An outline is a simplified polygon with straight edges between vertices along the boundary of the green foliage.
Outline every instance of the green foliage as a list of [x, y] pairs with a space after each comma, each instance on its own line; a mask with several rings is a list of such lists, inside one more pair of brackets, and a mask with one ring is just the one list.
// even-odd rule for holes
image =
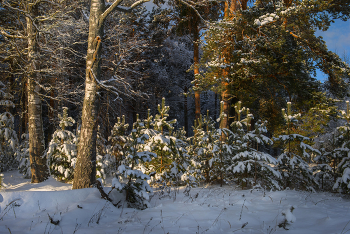
[[[321, 0], [315, 2], [295, 1], [288, 5], [283, 1], [277, 1], [265, 3], [259, 2], [246, 10], [237, 9], [232, 19], [225, 19], [211, 24], [205, 35], [206, 44], [203, 49], [202, 63], [206, 71], [201, 77], [197, 77], [195, 82], [204, 89], [211, 89], [220, 93], [228, 85], [231, 97], [240, 100], [255, 113], [259, 113], [261, 119], [267, 119], [273, 128], [281, 124], [279, 110], [285, 106], [285, 99], [293, 101], [296, 108], [304, 112], [315, 105], [308, 100], [323, 98], [314, 94], [321, 91], [321, 84], [315, 78], [317, 68], [329, 75], [326, 87], [336, 96], [343, 96], [346, 91], [345, 83], [350, 72], [349, 66], [334, 53], [328, 50], [322, 38], [315, 35], [315, 28], [326, 29], [331, 24], [333, 16], [328, 15], [327, 11], [334, 8], [331, 3]], [[347, 19], [349, 16], [341, 15]], [[345, 3], [344, 7], [349, 8]]]
[[117, 121], [114, 125], [112, 131], [111, 129], [111, 134], [108, 139], [110, 143], [111, 148], [110, 149], [111, 154], [115, 157], [116, 164], [115, 166], [117, 169], [122, 160], [125, 156], [127, 147], [126, 143], [127, 139], [126, 137], [129, 124], [125, 123], [125, 117], [123, 114], [122, 118], [118, 117]]

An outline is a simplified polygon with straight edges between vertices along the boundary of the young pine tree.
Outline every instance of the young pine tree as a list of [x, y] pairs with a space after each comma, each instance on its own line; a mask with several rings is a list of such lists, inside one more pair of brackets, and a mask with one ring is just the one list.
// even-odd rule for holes
[[76, 161], [77, 151], [77, 138], [74, 133], [65, 128], [75, 125], [75, 121], [73, 118], [68, 116], [68, 108], [63, 106], [63, 114], [58, 116], [60, 120], [59, 127], [53, 134], [47, 152], [50, 169], [51, 174], [57, 179], [63, 181], [71, 181], [73, 178], [73, 174]]
[[146, 163], [151, 161], [153, 157], [156, 157], [156, 155], [146, 150], [144, 150], [145, 142], [149, 137], [145, 132], [144, 124], [141, 120], [140, 121], [137, 114], [137, 121], [133, 124], [133, 128], [130, 134], [124, 138], [123, 145], [123, 155], [117, 170], [117, 178], [114, 178], [112, 182], [112, 186], [120, 192], [125, 192], [126, 198], [128, 202], [130, 207], [134, 207], [140, 209], [144, 209], [149, 207], [148, 198], [149, 200], [149, 195], [153, 193], [153, 191], [149, 185], [147, 181], [151, 178], [140, 170], [142, 164]]
[[213, 170], [213, 165], [212, 163], [214, 155], [213, 153], [213, 149], [215, 138], [215, 133], [216, 131], [215, 126], [215, 122], [211, 119], [209, 115], [209, 111], [207, 111], [207, 115], [203, 117], [201, 115], [199, 119], [195, 120], [195, 124], [193, 128], [194, 130], [194, 135], [191, 140], [192, 140], [191, 149], [190, 148], [191, 155], [194, 161], [195, 172], [195, 176], [198, 180], [202, 181], [203, 180], [207, 183], [211, 183], [213, 180], [215, 174]]
[[346, 121], [345, 125], [337, 128], [338, 133], [336, 136], [336, 145], [338, 146], [335, 150], [337, 153], [338, 158], [334, 162], [336, 169], [335, 174], [336, 180], [333, 189], [345, 193], [350, 193], [350, 158], [349, 154], [350, 150], [350, 110], [349, 101], [346, 101], [347, 109], [346, 111], [341, 111], [342, 117]]
[[[249, 113], [249, 108], [241, 108], [241, 101], [235, 107], [237, 115], [237, 121], [233, 122], [232, 125], [233, 131], [232, 140], [234, 147], [234, 151], [232, 159], [232, 166], [229, 168], [232, 173], [240, 182], [243, 188], [249, 184], [266, 188], [281, 189], [277, 180], [282, 178], [280, 174], [272, 165], [277, 165], [277, 160], [270, 155], [259, 150], [259, 146], [261, 149], [264, 145], [273, 144], [272, 140], [266, 136], [267, 130], [266, 126], [267, 122], [261, 122], [260, 120], [256, 122], [253, 130], [251, 130], [251, 122], [253, 118], [252, 114]], [[246, 111], [246, 118], [241, 121], [241, 116]]]
[[299, 134], [294, 134], [293, 132], [297, 127], [298, 120], [296, 119], [301, 115], [299, 114], [292, 115], [292, 106], [291, 102], [287, 102], [287, 112], [282, 108], [282, 113], [286, 123], [286, 130], [274, 140], [279, 142], [284, 151], [278, 158], [278, 164], [277, 166], [282, 175], [282, 182], [285, 188], [287, 187], [299, 189], [310, 189], [312, 190], [318, 186], [317, 182], [315, 179], [307, 161], [311, 161], [311, 157], [310, 152], [317, 155], [321, 153], [304, 142], [311, 140], [310, 139]]
[[16, 153], [18, 163], [19, 161], [19, 167], [18, 165], [19, 172], [23, 174], [24, 178], [29, 179], [31, 178], [30, 162], [29, 153], [29, 135], [28, 133], [24, 133], [21, 137], [22, 139], [21, 143], [20, 143], [18, 151]]

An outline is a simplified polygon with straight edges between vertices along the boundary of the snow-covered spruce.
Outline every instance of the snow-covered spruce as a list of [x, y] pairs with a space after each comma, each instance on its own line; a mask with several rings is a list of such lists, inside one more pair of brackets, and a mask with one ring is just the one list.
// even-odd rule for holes
[[[223, 184], [227, 183], [229, 179], [232, 179], [229, 169], [232, 164], [231, 158], [233, 154], [234, 150], [233, 141], [232, 143], [233, 136], [233, 132], [226, 128], [219, 128], [214, 131], [212, 137], [211, 144], [209, 148], [213, 154], [213, 157], [209, 161], [209, 165], [212, 169], [210, 176], [212, 181], [216, 181], [218, 183], [222, 186]], [[219, 122], [223, 121], [225, 117], [225, 113], [223, 111], [223, 102], [221, 102], [221, 111], [220, 117], [216, 120]]]
[[110, 155], [114, 155], [115, 164], [115, 168], [119, 167], [122, 161], [125, 156], [127, 149], [127, 143], [126, 145], [127, 139], [127, 132], [129, 125], [130, 124], [125, 123], [125, 117], [123, 114], [122, 118], [118, 117], [117, 121], [114, 125], [112, 131], [111, 129], [111, 134], [108, 138], [109, 144], [110, 142], [109, 149]]
[[63, 106], [63, 114], [58, 116], [60, 120], [59, 129], [54, 132], [52, 136], [52, 140], [50, 141], [49, 146], [47, 150], [47, 154], [51, 173], [56, 179], [64, 181], [69, 181], [73, 179], [73, 174], [76, 161], [77, 149], [77, 138], [74, 133], [65, 128], [75, 125], [75, 120], [71, 117], [68, 116], [68, 108]]

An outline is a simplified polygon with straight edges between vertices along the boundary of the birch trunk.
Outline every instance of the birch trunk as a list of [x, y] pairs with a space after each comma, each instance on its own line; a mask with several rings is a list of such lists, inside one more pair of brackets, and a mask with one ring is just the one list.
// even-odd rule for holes
[[87, 188], [93, 186], [96, 182], [96, 150], [98, 111], [99, 103], [98, 92], [99, 88], [98, 84], [101, 74], [101, 41], [103, 38], [103, 25], [107, 16], [115, 10], [129, 12], [134, 8], [143, 3], [150, 0], [141, 0], [134, 3], [129, 8], [125, 7], [117, 8], [124, 0], [115, 0], [106, 10], [104, 0], [91, 0], [90, 8], [89, 25], [88, 48], [87, 52], [86, 67], [85, 94], [82, 113], [82, 123], [79, 141], [77, 160], [74, 174], [73, 189]]
[[105, 6], [104, 0], [92, 0], [90, 8], [88, 45], [86, 65], [85, 97], [84, 98], [82, 114], [82, 123], [79, 141], [78, 150], [77, 161], [74, 173], [73, 189], [87, 188], [93, 186], [96, 181], [96, 150], [97, 128], [98, 111], [99, 101], [97, 94], [99, 88], [95, 79], [100, 79], [100, 75], [101, 71], [100, 66], [101, 61], [100, 57], [101, 53], [101, 40], [103, 37], [103, 21], [100, 20], [100, 15], [104, 12]]
[[28, 78], [27, 82], [28, 102], [28, 121], [29, 125], [28, 129], [29, 137], [29, 149], [31, 169], [31, 183], [38, 183], [43, 181], [47, 179], [49, 174], [48, 170], [46, 157], [44, 157], [44, 152], [45, 148], [42, 115], [42, 107], [41, 100], [39, 94], [40, 88], [38, 84], [38, 79], [36, 71], [38, 65], [37, 64], [38, 47], [37, 42], [37, 31], [32, 22], [30, 18], [26, 17], [27, 25], [28, 47]]

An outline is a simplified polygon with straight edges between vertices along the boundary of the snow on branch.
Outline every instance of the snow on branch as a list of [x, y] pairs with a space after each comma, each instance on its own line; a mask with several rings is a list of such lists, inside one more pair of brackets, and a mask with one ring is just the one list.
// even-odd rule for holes
[[[98, 80], [94, 74], [92, 70], [90, 70], [90, 72], [92, 76], [98, 85], [108, 91], [116, 95], [118, 97], [115, 99], [121, 99], [120, 95], [121, 91], [119, 87], [122, 87], [124, 90], [123, 94], [127, 96], [128, 97], [133, 98], [133, 96], [148, 96], [144, 93], [142, 93], [134, 91], [129, 83], [122, 78], [116, 75], [111, 78], [111, 79], [103, 81]], [[109, 83], [115, 83], [113, 84], [107, 84]]]
[[116, 10], [124, 12], [130, 12], [131, 10], [144, 3], [149, 1], [151, 0], [141, 0], [137, 1], [130, 6], [131, 7], [119, 6], [123, 1], [124, 0], [117, 0], [112, 4], [110, 5], [100, 17], [100, 21], [103, 22], [109, 14]]

